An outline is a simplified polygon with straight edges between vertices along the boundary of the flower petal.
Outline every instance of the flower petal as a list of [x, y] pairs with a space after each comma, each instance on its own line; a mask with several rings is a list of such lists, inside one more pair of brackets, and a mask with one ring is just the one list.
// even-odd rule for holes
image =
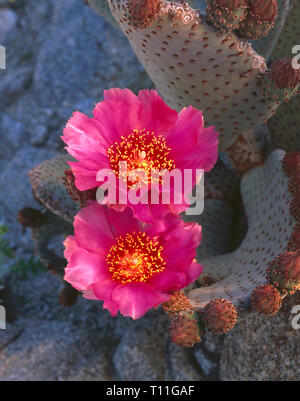
[[193, 149], [197, 145], [199, 136], [199, 132], [203, 129], [203, 125], [204, 125], [202, 112], [196, 109], [191, 106], [182, 109], [178, 116], [176, 123], [170, 132], [166, 135], [168, 146], [170, 146], [175, 157], [179, 154], [185, 153]]
[[65, 240], [63, 244], [64, 244], [65, 248], [64, 255], [65, 258], [69, 261], [74, 251], [77, 247], [77, 243], [76, 242], [75, 236], [68, 236]]
[[133, 283], [121, 285], [115, 288], [112, 295], [112, 299], [118, 306], [121, 314], [125, 316], [129, 316], [135, 319], [142, 317], [148, 310], [159, 305], [163, 302], [166, 302], [170, 297], [169, 295], [155, 290], [148, 285], [143, 283]]
[[177, 112], [169, 107], [158, 94], [156, 90], [141, 90], [138, 95], [138, 98], [141, 102], [143, 106], [144, 124], [144, 128], [148, 130], [148, 131], [152, 131], [159, 135], [164, 134], [173, 127], [176, 122], [177, 118]]
[[218, 159], [218, 133], [214, 129], [214, 127], [210, 127], [208, 128], [202, 128], [199, 133], [198, 142], [190, 151], [176, 155], [176, 167], [182, 170], [185, 169], [202, 169], [207, 172], [211, 170], [217, 161]]
[[65, 273], [64, 280], [68, 282], [75, 288], [81, 291], [85, 291], [89, 289], [92, 284], [96, 281], [102, 280], [110, 276], [108, 270], [106, 270], [105, 259], [103, 256], [89, 252], [84, 249], [77, 247], [74, 251], [66, 268]]
[[112, 298], [112, 294], [116, 287], [120, 284], [116, 282], [111, 279], [106, 279], [108, 280], [97, 282], [92, 285], [92, 289], [97, 299], [104, 301], [103, 308], [109, 310], [112, 316], [116, 315], [119, 309], [118, 304], [113, 301]]
[[96, 179], [97, 174], [98, 170], [91, 169], [87, 167], [84, 163], [74, 162], [67, 162], [70, 166], [75, 177], [75, 184], [77, 188], [81, 191], [83, 191], [98, 187], [101, 184]]
[[184, 287], [186, 282], [186, 274], [185, 274], [181, 272], [175, 272], [168, 270], [166, 270], [154, 276], [150, 279], [148, 283], [151, 287], [169, 292], [171, 292], [180, 289]]
[[79, 211], [74, 220], [74, 227], [76, 240], [79, 246], [97, 254], [103, 254], [104, 251], [109, 249], [113, 241], [113, 234], [111, 230], [111, 226], [107, 218], [107, 208], [98, 204], [96, 201], [90, 201], [87, 206]]
[[124, 236], [128, 233], [135, 232], [139, 231], [140, 227], [138, 220], [133, 217], [133, 213], [130, 208], [127, 208], [121, 212], [110, 209], [105, 208], [105, 212], [112, 232], [114, 237]]
[[112, 145], [116, 142], [119, 142], [122, 136], [126, 137], [135, 129], [143, 129], [143, 106], [137, 97], [128, 89], [123, 89], [115, 88], [105, 91], [104, 92], [104, 101], [97, 104], [93, 112], [95, 118], [96, 118], [102, 134], [108, 143]]

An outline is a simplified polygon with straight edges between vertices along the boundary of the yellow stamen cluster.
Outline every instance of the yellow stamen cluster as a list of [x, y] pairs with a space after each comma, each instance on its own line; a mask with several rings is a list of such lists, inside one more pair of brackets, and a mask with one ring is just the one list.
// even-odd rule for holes
[[112, 275], [113, 280], [121, 282], [122, 284], [134, 282], [146, 282], [154, 275], [164, 270], [166, 263], [162, 256], [163, 248], [156, 239], [152, 239], [143, 232], [134, 233], [121, 236], [116, 239], [116, 243], [112, 246], [106, 258], [107, 265], [109, 270]]
[[108, 155], [111, 167], [115, 172], [117, 176], [120, 176], [119, 171], [119, 163], [126, 161], [127, 163], [127, 176], [123, 177], [126, 181], [131, 171], [140, 169], [145, 171], [146, 181], [144, 177], [138, 177], [133, 181], [128, 181], [128, 186], [133, 187], [138, 182], [151, 183], [151, 171], [156, 170], [160, 171], [165, 170], [171, 171], [175, 168], [175, 164], [174, 160], [170, 158], [170, 153], [171, 149], [167, 146], [165, 138], [160, 135], [157, 136], [152, 132], [144, 130], [135, 130], [127, 137], [121, 137], [121, 141], [112, 145], [108, 150]]

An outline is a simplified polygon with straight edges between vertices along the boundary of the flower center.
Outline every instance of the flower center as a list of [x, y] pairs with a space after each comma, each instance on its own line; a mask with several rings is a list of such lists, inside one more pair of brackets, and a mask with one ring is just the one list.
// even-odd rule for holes
[[122, 284], [134, 282], [146, 282], [154, 275], [164, 270], [166, 263], [161, 255], [163, 248], [158, 241], [149, 237], [144, 232], [134, 233], [121, 236], [117, 239], [115, 244], [111, 247], [106, 259], [109, 270], [111, 272], [113, 280], [121, 282]]
[[[157, 136], [155, 134], [145, 130], [134, 130], [127, 138], [121, 137], [122, 141], [111, 146], [108, 150], [108, 155], [111, 167], [115, 172], [117, 176], [121, 176], [127, 181], [129, 175], [133, 170], [142, 169], [146, 174], [141, 177], [132, 178], [128, 180], [128, 186], [133, 187], [137, 182], [150, 183], [151, 181], [151, 171], [156, 170], [160, 171], [165, 170], [171, 171], [175, 168], [175, 164], [174, 160], [170, 158], [170, 148], [167, 146], [165, 138], [161, 135]], [[127, 164], [127, 170], [125, 175], [119, 172], [119, 163], [125, 161]]]

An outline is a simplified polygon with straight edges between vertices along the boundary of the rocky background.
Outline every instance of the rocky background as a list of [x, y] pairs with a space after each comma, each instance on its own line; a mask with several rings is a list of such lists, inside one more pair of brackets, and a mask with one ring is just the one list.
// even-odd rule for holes
[[139, 321], [121, 317], [112, 319], [107, 311], [103, 311], [99, 303], [80, 299], [74, 308], [66, 309], [59, 305], [57, 297], [61, 284], [58, 280], [39, 268], [34, 271], [33, 244], [29, 232], [21, 227], [17, 221], [17, 213], [23, 206], [40, 207], [33, 198], [27, 176], [28, 169], [60, 152], [63, 147], [60, 136], [67, 120], [75, 109], [90, 114], [95, 102], [101, 100], [103, 90], [112, 87], [127, 87], [136, 92], [140, 89], [151, 87], [151, 83], [121, 33], [97, 16], [84, 4], [84, 0], [0, 0], [0, 44], [7, 48], [7, 70], [0, 70], [0, 225], [5, 224], [9, 229], [5, 238], [23, 269], [12, 269], [12, 260], [0, 261], [0, 303], [6, 306], [8, 318], [7, 331], [0, 330], [0, 380], [245, 380], [300, 380], [300, 349], [299, 332], [290, 328], [291, 307], [288, 303], [276, 318], [268, 320], [254, 316], [241, 323], [225, 338], [208, 336], [192, 350], [185, 351], [169, 342], [168, 319], [160, 312], [151, 311]]

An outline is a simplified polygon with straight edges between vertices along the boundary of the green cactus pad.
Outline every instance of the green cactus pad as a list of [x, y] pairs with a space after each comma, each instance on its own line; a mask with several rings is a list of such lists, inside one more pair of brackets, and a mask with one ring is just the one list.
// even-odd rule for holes
[[266, 283], [266, 272], [267, 266], [279, 253], [284, 252], [296, 222], [290, 215], [288, 205], [291, 199], [288, 190], [288, 177], [283, 173], [281, 162], [285, 152], [279, 150], [272, 153], [267, 160], [264, 166], [255, 168], [248, 172], [243, 178], [241, 185], [241, 191], [248, 220], [248, 232], [238, 249], [231, 253], [205, 259], [199, 261], [204, 267], [204, 273], [218, 281], [210, 286], [193, 290], [187, 295], [195, 309], [201, 309], [214, 298], [225, 298], [241, 309], [248, 305], [249, 297], [253, 290], [258, 286]]
[[[285, 24], [286, 20], [289, 10], [290, 4], [290, 0], [278, 0], [278, 7], [279, 11], [278, 16], [276, 20], [275, 26], [268, 35], [264, 38], [260, 40], [253, 42], [253, 47], [257, 52], [268, 60], [276, 44]], [[276, 58], [284, 58], [280, 56]]]
[[294, 56], [292, 54], [292, 47], [296, 45], [300, 45], [299, 41], [300, 37], [300, 3], [298, 0], [294, 0], [292, 4], [285, 22], [284, 27], [282, 30], [272, 53], [272, 59], [275, 60], [281, 59]]
[[42, 163], [31, 170], [29, 173], [30, 182], [32, 186], [35, 197], [45, 206], [54, 213], [72, 223], [74, 215], [79, 211], [79, 207], [70, 197], [63, 182], [64, 173], [68, 166], [67, 161], [71, 160], [70, 156], [61, 155]]
[[[300, 95], [296, 95], [289, 103], [282, 103], [273, 117], [269, 120], [268, 125], [271, 133], [273, 145], [287, 151], [291, 151], [295, 150], [300, 151]], [[293, 46], [300, 45], [300, 1], [295, 1], [290, 10], [284, 27], [282, 31], [272, 54], [272, 58], [276, 59], [288, 57], [293, 57], [292, 50]]]
[[226, 151], [226, 156], [239, 175], [241, 176], [250, 169], [264, 164], [270, 149], [270, 134], [267, 128], [263, 126], [258, 126], [253, 129], [238, 136], [236, 140]]
[[268, 122], [268, 126], [271, 133], [272, 142], [275, 147], [283, 149], [286, 151], [300, 151], [300, 96], [298, 95], [292, 99], [289, 103], [282, 103], [276, 113]]
[[125, 1], [119, 0], [109, 0], [112, 13], [129, 40], [134, 51], [167, 103], [175, 109], [179, 110], [185, 106], [191, 105], [203, 111], [207, 125], [214, 125], [220, 134], [221, 149], [226, 149], [236, 140], [238, 136], [256, 126], [265, 123], [275, 112], [279, 103], [271, 99], [266, 99], [258, 85], [258, 78], [268, 70], [264, 59], [254, 51], [250, 43], [244, 41], [240, 41], [234, 33], [225, 33], [217, 32], [207, 24], [199, 13], [188, 6], [162, 1], [159, 14], [147, 28], [142, 29], [134, 28], [127, 17], [128, 12]]

